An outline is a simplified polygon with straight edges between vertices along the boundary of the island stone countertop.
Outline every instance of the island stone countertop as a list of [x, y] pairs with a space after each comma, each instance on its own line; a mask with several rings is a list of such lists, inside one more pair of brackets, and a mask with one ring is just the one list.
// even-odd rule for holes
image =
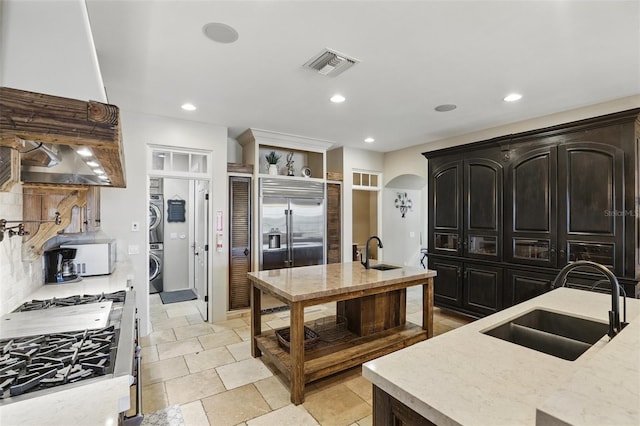
[[[361, 290], [366, 290], [377, 287], [405, 282], [410, 279], [414, 280], [431, 278], [437, 275], [435, 271], [406, 266], [383, 271], [372, 269], [366, 269], [358, 262], [348, 262], [292, 268], [249, 272], [250, 279], [263, 285], [276, 294], [288, 301], [296, 302], [350, 293]], [[371, 266], [377, 263], [372, 261]]]
[[640, 300], [627, 298], [627, 320], [630, 324], [611, 341], [606, 335], [575, 361], [568, 361], [483, 334], [486, 330], [536, 308], [541, 308], [607, 323], [611, 302], [610, 295], [565, 288], [559, 288], [459, 328], [364, 364], [363, 375], [379, 388], [430, 421], [440, 425], [556, 425], [578, 424], [607, 425], [640, 424]]

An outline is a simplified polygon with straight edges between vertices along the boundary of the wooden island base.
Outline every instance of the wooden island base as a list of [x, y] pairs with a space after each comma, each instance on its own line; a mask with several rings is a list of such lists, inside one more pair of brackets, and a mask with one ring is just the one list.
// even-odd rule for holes
[[[313, 348], [305, 351], [304, 374], [304, 380], [305, 384], [350, 368], [421, 341], [427, 339], [427, 332], [420, 327], [411, 323], [371, 335], [360, 337], [352, 333], [338, 341], [329, 343], [321, 341]], [[288, 352], [279, 346], [275, 333], [271, 331], [256, 338], [257, 346], [268, 359], [291, 380], [291, 358]]]
[[[297, 405], [304, 402], [304, 390], [305, 384], [350, 368], [432, 337], [433, 333], [433, 277], [435, 272], [406, 267], [389, 271], [363, 270], [360, 264], [346, 263], [254, 272], [248, 275], [252, 283], [251, 299], [252, 357], [264, 355], [290, 380], [291, 402]], [[304, 307], [321, 304], [338, 301], [338, 314], [348, 317], [352, 324], [334, 341], [319, 340], [313, 347], [304, 349]], [[274, 331], [261, 332], [261, 297], [263, 291], [288, 304], [290, 311], [290, 339], [288, 351], [280, 346]], [[422, 326], [406, 322], [406, 287], [421, 285], [423, 289], [423, 305]], [[348, 285], [336, 279], [350, 277]], [[290, 285], [294, 281], [301, 285]], [[314, 324], [306, 324], [312, 329]]]

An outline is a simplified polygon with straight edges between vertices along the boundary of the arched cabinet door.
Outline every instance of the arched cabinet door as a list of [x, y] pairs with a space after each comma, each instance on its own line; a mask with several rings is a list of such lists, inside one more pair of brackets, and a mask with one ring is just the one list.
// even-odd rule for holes
[[558, 211], [562, 213], [558, 215], [558, 258], [559, 266], [578, 260], [588, 260], [605, 265], [620, 276], [624, 274], [623, 265], [624, 207], [624, 163], [624, 154], [622, 150], [613, 146], [595, 142], [583, 141], [563, 144], [558, 146]]
[[557, 216], [556, 211], [557, 149], [554, 145], [540, 148], [526, 149], [522, 152], [516, 152], [511, 163], [507, 168], [507, 172], [505, 188], [505, 204], [511, 208], [505, 209], [505, 261], [510, 262], [552, 267], [556, 267], [556, 246]]
[[430, 205], [431, 209], [430, 214], [433, 219], [429, 221], [429, 235], [434, 239], [429, 244], [429, 251], [436, 254], [453, 255], [462, 255], [463, 229], [462, 225], [463, 197], [463, 161], [455, 161], [447, 163], [435, 168], [432, 173], [429, 187]]
[[466, 257], [490, 260], [500, 260], [502, 255], [502, 217], [503, 169], [501, 164], [489, 159], [464, 159], [464, 207], [463, 211], [464, 217], [464, 231], [463, 252]]
[[517, 154], [508, 168], [505, 189], [505, 203], [509, 207], [505, 223], [505, 261], [510, 262], [559, 268], [570, 262], [578, 260], [590, 260], [606, 265], [616, 273], [623, 274], [623, 257], [624, 215], [623, 186], [624, 156], [622, 150], [613, 146], [589, 141], [578, 141], [526, 150]]

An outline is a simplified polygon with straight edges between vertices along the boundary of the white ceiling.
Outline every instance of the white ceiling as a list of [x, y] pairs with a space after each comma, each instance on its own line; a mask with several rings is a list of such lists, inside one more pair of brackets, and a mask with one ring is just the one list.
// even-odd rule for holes
[[[346, 146], [385, 152], [509, 123], [633, 95], [640, 95], [640, 1], [193, 1], [87, 0], [91, 27], [109, 102], [126, 109], [211, 123], [229, 128], [229, 137], [235, 137], [249, 127], [327, 140]], [[303, 69], [302, 64], [326, 47], [337, 50], [362, 61], [342, 74], [330, 79]], [[240, 38], [233, 44], [219, 44], [204, 37], [202, 27], [211, 21], [224, 23], [236, 29]], [[510, 92], [519, 92], [525, 97], [517, 103], [506, 103], [501, 99]], [[445, 113], [434, 112], [435, 105], [457, 103], [458, 109]], [[343, 104], [331, 104], [328, 97], [339, 92], [348, 99]], [[180, 104], [189, 101], [199, 108], [191, 113], [180, 110]], [[372, 145], [362, 142], [367, 135], [377, 139]]]

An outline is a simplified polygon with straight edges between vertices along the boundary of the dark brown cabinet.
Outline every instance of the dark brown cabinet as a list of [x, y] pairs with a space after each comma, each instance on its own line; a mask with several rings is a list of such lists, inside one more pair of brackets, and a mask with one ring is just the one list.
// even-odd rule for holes
[[468, 262], [475, 259], [480, 260], [498, 261], [502, 255], [502, 208], [503, 166], [498, 162], [499, 150], [483, 153], [486, 157], [474, 156], [470, 158], [434, 161], [429, 195], [431, 216], [434, 220], [429, 222], [430, 236], [430, 253], [443, 255], [443, 257], [430, 257], [429, 266], [439, 273], [434, 279], [434, 299], [443, 306], [452, 307], [472, 315], [484, 315], [498, 311], [501, 304], [501, 270]]
[[[434, 282], [434, 298], [437, 305], [472, 315], [482, 316], [531, 298], [550, 290], [552, 281], [563, 266], [577, 260], [590, 260], [607, 266], [615, 273], [628, 295], [640, 297], [640, 267], [638, 210], [640, 123], [637, 109], [519, 134], [505, 136], [472, 144], [423, 153], [429, 162], [429, 267], [439, 272]], [[589, 288], [594, 280], [587, 275], [575, 278], [577, 287]]]
[[534, 272], [528, 270], [506, 269], [503, 291], [503, 300], [505, 306], [511, 306], [525, 301], [551, 290], [551, 284], [556, 275]]
[[482, 259], [495, 259], [501, 256], [502, 178], [502, 165], [492, 160], [484, 158], [478, 158], [448, 162], [434, 167], [430, 189], [430, 211], [434, 219], [430, 224], [433, 252], [448, 255], [459, 255]]
[[506, 260], [510, 262], [559, 268], [574, 260], [591, 260], [608, 266], [617, 274], [623, 274], [622, 262], [623, 234], [615, 231], [623, 228], [622, 216], [612, 213], [623, 210], [623, 188], [624, 154], [621, 149], [600, 143], [590, 142], [571, 142], [556, 146], [549, 146], [541, 148], [524, 148], [508, 166], [506, 184], [506, 204], [512, 207], [507, 216], [505, 231]]
[[437, 271], [437, 275], [434, 279], [434, 300], [437, 305], [451, 308], [472, 315], [488, 315], [496, 312], [502, 308], [502, 268], [473, 263], [437, 258], [429, 260], [429, 269]]

